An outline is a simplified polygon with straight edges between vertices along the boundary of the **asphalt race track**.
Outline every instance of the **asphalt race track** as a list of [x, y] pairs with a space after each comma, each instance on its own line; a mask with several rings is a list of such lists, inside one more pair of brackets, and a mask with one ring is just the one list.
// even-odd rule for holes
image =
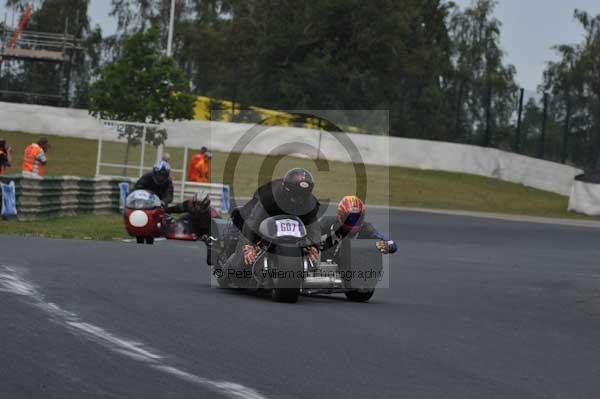
[[[400, 242], [400, 252], [391, 259], [390, 289], [380, 289], [369, 304], [352, 304], [339, 297], [304, 297], [296, 304], [277, 304], [268, 299], [210, 287], [201, 244], [162, 242], [150, 247], [128, 243], [54, 240], [0, 236], [0, 398], [336, 398], [600, 398], [600, 229], [571, 227], [394, 211], [390, 215], [391, 235]], [[379, 227], [388, 221], [385, 210], [371, 210], [370, 219]]]

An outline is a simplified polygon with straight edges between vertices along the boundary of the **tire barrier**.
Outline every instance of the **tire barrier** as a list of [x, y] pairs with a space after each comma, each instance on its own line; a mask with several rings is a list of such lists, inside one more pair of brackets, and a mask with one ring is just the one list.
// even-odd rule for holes
[[68, 176], [64, 177], [54, 177], [34, 178], [19, 176], [2, 176], [0, 182], [5, 184], [13, 182], [15, 189], [15, 200], [18, 220], [32, 220], [47, 217], [95, 213], [105, 213], [118, 211], [120, 195], [119, 184], [123, 180], [113, 179], [88, 179]]
[[[130, 191], [136, 179], [116, 178], [82, 178], [70, 176], [35, 178], [14, 175], [0, 177], [3, 191], [2, 202], [8, 204], [2, 208], [8, 217], [16, 215], [19, 220], [34, 220], [39, 218], [88, 214], [120, 212], [125, 197]], [[176, 201], [181, 197], [189, 198], [197, 191], [205, 191], [209, 194], [213, 206], [218, 212], [226, 213], [229, 209], [229, 187], [219, 184], [186, 183], [184, 187], [183, 196], [181, 196], [181, 185], [176, 183], [174, 187]]]

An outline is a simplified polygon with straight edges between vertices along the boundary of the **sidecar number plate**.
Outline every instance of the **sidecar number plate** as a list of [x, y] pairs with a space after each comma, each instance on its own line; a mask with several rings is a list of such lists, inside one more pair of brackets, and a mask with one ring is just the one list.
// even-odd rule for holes
[[282, 219], [276, 221], [277, 237], [289, 236], [301, 238], [302, 235], [298, 221], [290, 219]]

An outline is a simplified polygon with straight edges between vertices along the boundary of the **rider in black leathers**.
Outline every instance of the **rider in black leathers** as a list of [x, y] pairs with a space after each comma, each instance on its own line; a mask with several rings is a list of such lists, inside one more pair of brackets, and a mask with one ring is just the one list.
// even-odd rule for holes
[[137, 181], [134, 187], [134, 190], [148, 190], [155, 194], [159, 197], [163, 204], [170, 204], [173, 200], [173, 184], [170, 178], [170, 165], [165, 161], [160, 161], [154, 166], [152, 171], [145, 174]]
[[302, 168], [296, 168], [289, 171], [283, 179], [278, 179], [261, 186], [254, 194], [251, 200], [243, 206], [233, 211], [232, 216], [233, 223], [242, 233], [233, 254], [226, 263], [225, 268], [230, 269], [238, 269], [253, 264], [256, 258], [256, 245], [260, 239], [257, 232], [261, 222], [269, 217], [281, 215], [293, 215], [299, 217], [306, 226], [308, 241], [316, 244], [309, 249], [309, 255], [314, 261], [319, 258], [320, 227], [318, 220], [319, 203], [312, 193], [314, 186], [314, 181], [310, 172]]

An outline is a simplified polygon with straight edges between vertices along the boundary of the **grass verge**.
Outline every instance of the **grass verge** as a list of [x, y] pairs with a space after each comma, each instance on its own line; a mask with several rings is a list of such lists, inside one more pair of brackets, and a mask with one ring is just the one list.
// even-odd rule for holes
[[0, 220], [0, 233], [25, 236], [34, 236], [50, 238], [77, 239], [102, 240], [106, 241], [121, 238], [125, 238], [127, 234], [123, 226], [123, 220], [121, 215], [117, 214], [109, 214], [105, 215], [85, 215], [55, 218], [33, 221], [4, 221]]

